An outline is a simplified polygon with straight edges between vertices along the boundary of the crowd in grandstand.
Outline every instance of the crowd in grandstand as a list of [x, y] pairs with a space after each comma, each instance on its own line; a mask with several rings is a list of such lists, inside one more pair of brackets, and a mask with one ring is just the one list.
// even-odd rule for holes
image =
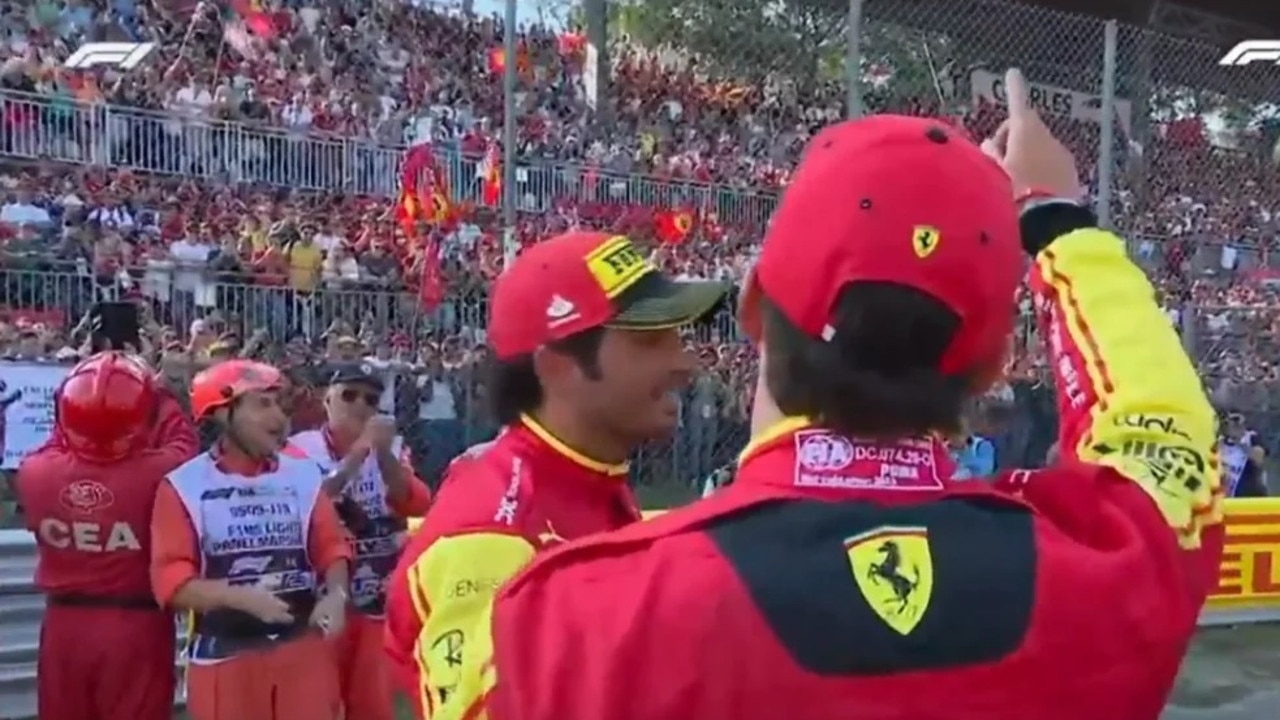
[[[155, 361], [177, 383], [206, 361], [230, 354], [260, 354], [304, 365], [336, 359], [381, 362], [402, 378], [393, 408], [407, 422], [430, 426], [437, 458], [486, 433], [476, 369], [485, 354], [486, 286], [502, 264], [500, 213], [482, 199], [482, 167], [502, 128], [502, 85], [494, 70], [502, 23], [399, 0], [365, 4], [326, 0], [267, 8], [272, 37], [228, 33], [229, 18], [215, 3], [150, 0], [48, 0], [5, 6], [0, 47], [0, 261], [0, 350], [6, 358], [68, 361], [80, 353], [75, 324], [94, 301], [135, 298], [144, 309]], [[780, 185], [813, 130], [843, 113], [840, 86], [822, 86], [811, 95], [717, 81], [632, 49], [616, 55], [607, 123], [598, 122], [582, 86], [584, 47], [581, 35], [534, 26], [520, 33], [516, 196], [522, 245], [575, 225], [610, 228], [653, 243], [654, 258], [679, 276], [736, 279], [747, 269]], [[1280, 387], [1274, 222], [1280, 194], [1269, 153], [1217, 150], [1184, 123], [1152, 133], [1116, 173], [1114, 222], [1127, 232], [1169, 312], [1200, 360], [1217, 402], [1262, 427]], [[744, 437], [752, 357], [723, 311], [689, 336], [707, 370], [686, 395], [685, 428], [661, 470], [693, 479], [728, 461]], [[443, 303], [424, 310], [415, 291], [427, 259], [392, 218], [398, 164], [406, 144], [431, 142], [450, 187], [456, 213], [439, 229], [447, 290]], [[157, 42], [153, 55], [134, 71], [70, 71], [62, 62], [84, 39]], [[893, 95], [891, 83], [868, 96], [869, 109], [944, 114], [982, 134], [995, 125], [997, 108], [980, 103], [940, 103]], [[1054, 119], [1087, 170], [1097, 151], [1097, 127], [1084, 120]], [[1043, 366], [1025, 335], [1013, 368], [1014, 396], [1045, 381]], [[677, 238], [662, 232], [671, 212], [689, 219]], [[296, 242], [269, 232], [282, 224], [297, 230]]]

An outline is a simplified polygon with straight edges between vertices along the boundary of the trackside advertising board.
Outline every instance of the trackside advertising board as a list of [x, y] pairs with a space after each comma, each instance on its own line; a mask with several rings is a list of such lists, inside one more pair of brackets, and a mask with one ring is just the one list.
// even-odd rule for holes
[[45, 364], [16, 361], [0, 361], [0, 447], [3, 453], [2, 468], [15, 469], [26, 454], [43, 444], [51, 432], [53, 420], [53, 395], [70, 369], [67, 365]]
[[1209, 598], [1201, 624], [1226, 624], [1239, 622], [1280, 620], [1280, 498], [1230, 500], [1226, 502], [1226, 537], [1223, 559], [1216, 588]]

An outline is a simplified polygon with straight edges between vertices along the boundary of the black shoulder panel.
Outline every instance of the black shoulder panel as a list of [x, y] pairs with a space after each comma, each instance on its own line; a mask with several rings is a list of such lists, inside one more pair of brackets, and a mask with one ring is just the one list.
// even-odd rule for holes
[[1034, 606], [1037, 563], [1033, 518], [1026, 509], [993, 499], [953, 498], [919, 505], [886, 507], [860, 502], [785, 501], [765, 504], [718, 519], [705, 529], [747, 588], [755, 605], [800, 668], [824, 676], [871, 675], [928, 670], [996, 661], [1020, 648], [1028, 631]]

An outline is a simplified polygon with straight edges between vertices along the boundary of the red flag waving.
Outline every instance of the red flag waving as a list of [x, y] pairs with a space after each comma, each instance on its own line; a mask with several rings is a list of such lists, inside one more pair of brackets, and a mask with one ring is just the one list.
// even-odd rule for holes
[[420, 221], [436, 222], [436, 208], [430, 208], [430, 215], [423, 201], [424, 189], [429, 191], [428, 197], [435, 206], [434, 197], [437, 193], [434, 168], [434, 157], [430, 144], [420, 144], [410, 147], [402, 161], [401, 176], [401, 188], [395, 211], [397, 220], [405, 230], [406, 235], [413, 237], [416, 233], [416, 224]]
[[695, 224], [695, 218], [693, 212], [686, 210], [662, 210], [655, 215], [655, 231], [659, 240], [665, 244], [678, 244], [684, 242], [690, 235]]
[[505, 52], [503, 48], [494, 48], [489, 51], [487, 56], [489, 69], [492, 74], [502, 74], [505, 70]]
[[418, 297], [420, 305], [425, 311], [433, 311], [443, 299], [445, 293], [443, 271], [441, 265], [440, 244], [437, 238], [433, 235], [425, 240], [419, 282]]
[[482, 183], [482, 203], [491, 207], [500, 203], [502, 191], [501, 182], [502, 177], [501, 156], [500, 148], [496, 142], [489, 141], [485, 154], [478, 168]]
[[418, 200], [413, 194], [402, 191], [397, 201], [395, 212], [396, 219], [404, 231], [406, 235], [412, 237], [416, 232], [416, 224], [422, 213]]
[[264, 10], [259, 0], [231, 0], [230, 5], [232, 10], [246, 27], [256, 35], [268, 39], [278, 36], [278, 29], [270, 13]]
[[433, 187], [429, 195], [426, 220], [434, 225], [442, 225], [451, 219], [452, 204], [448, 196], [447, 189], [439, 186]]
[[423, 143], [412, 146], [407, 150], [402, 163], [401, 172], [401, 181], [402, 189], [412, 190], [416, 193], [423, 184], [424, 179], [428, 185], [433, 182], [434, 169], [434, 156], [431, 145]]
[[587, 44], [587, 39], [584, 34], [576, 32], [566, 32], [559, 35], [557, 39], [558, 52], [563, 56], [575, 56], [583, 52]]
[[[505, 73], [507, 59], [504, 47], [495, 47], [488, 52], [487, 57], [489, 69], [491, 73], [498, 75]], [[522, 41], [517, 46], [516, 59], [516, 72], [526, 77], [531, 69], [531, 64], [528, 50]]]

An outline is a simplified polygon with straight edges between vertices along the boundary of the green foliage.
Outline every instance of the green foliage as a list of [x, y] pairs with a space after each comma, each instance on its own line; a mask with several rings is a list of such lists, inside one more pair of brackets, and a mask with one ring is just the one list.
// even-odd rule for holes
[[[848, 0], [607, 0], [611, 46], [637, 46], [659, 53], [667, 63], [688, 65], [706, 76], [762, 86], [767, 82], [806, 93], [819, 83], [847, 82]], [[967, 80], [973, 66], [999, 70], [1011, 64], [1026, 68], [1037, 82], [1078, 87], [1078, 71], [1059, 78], [1062, 68], [1102, 58], [1087, 51], [1068, 49], [1052, 52], [1015, 41], [1020, 32], [1033, 33], [1026, 13], [1009, 14], [1011, 26], [966, 21], [966, 4], [896, 3], [879, 5], [877, 13], [862, 15], [859, 33], [859, 78], [865, 108], [873, 112], [893, 108], [897, 99], [942, 99], [947, 112], [961, 112], [969, 97]], [[1255, 102], [1214, 80], [1205, 79], [1194, 87], [1164, 80], [1120, 90], [1157, 124], [1193, 114], [1208, 118], [1213, 133], [1227, 139], [1264, 124], [1280, 122], [1280, 105]], [[548, 3], [573, 2], [570, 24], [582, 26], [581, 2], [570, 0], [541, 0]]]
[[[847, 0], [616, 0], [608, 5], [611, 41], [665, 53], [672, 61], [688, 62], [710, 76], [759, 84], [767, 80], [785, 80], [798, 89], [822, 82], [845, 83], [847, 76], [848, 27]], [[860, 38], [860, 80], [872, 106], [891, 102], [890, 93], [900, 95], [933, 96], [940, 88], [935, 76], [954, 55], [950, 41], [935, 32], [928, 35], [902, 26], [864, 20]]]
[[610, 28], [630, 42], [650, 49], [665, 49], [695, 62], [711, 75], [758, 81], [775, 74], [802, 81], [815, 80], [822, 69], [830, 67], [822, 58], [841, 54], [845, 45], [845, 11], [833, 12], [833, 4], [823, 0], [620, 0], [610, 4]]
[[864, 93], [873, 106], [893, 101], [897, 97], [933, 98], [940, 92], [950, 96], [950, 90], [942, 86], [947, 82], [942, 69], [953, 59], [953, 48], [949, 39], [936, 33], [927, 34], [904, 26], [885, 23], [866, 22], [859, 37]]
[[1280, 116], [1280, 107], [1273, 103], [1252, 102], [1237, 95], [1153, 81], [1148, 92], [1150, 117], [1158, 123], [1166, 123], [1192, 117], [1202, 118], [1212, 144], [1220, 147], [1240, 148], [1248, 132], [1260, 131], [1264, 138], [1275, 136], [1274, 126]]

